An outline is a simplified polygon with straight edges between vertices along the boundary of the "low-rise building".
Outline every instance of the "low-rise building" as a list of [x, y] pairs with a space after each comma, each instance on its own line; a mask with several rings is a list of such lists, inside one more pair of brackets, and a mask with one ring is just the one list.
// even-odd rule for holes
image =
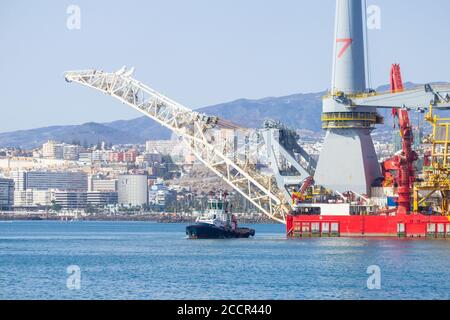
[[122, 152], [111, 152], [109, 155], [109, 161], [114, 162], [123, 162], [124, 160], [124, 153]]
[[60, 205], [63, 210], [85, 209], [87, 200], [87, 192], [83, 191], [55, 191], [54, 198], [55, 204]]
[[80, 152], [79, 155], [79, 162], [80, 162], [88, 164], [92, 162], [92, 153], [90, 152]]
[[92, 152], [92, 161], [95, 162], [105, 162], [109, 161], [111, 156], [112, 152], [108, 150], [96, 150]]
[[0, 210], [11, 210], [12, 206], [13, 206], [14, 196], [14, 182], [12, 179], [0, 178]]
[[148, 166], [153, 166], [154, 164], [158, 164], [162, 163], [162, 155], [158, 152], [147, 152], [137, 157], [136, 158], [136, 163], [139, 164], [144, 164]]
[[63, 148], [63, 156], [64, 160], [68, 160], [73, 161], [79, 160], [80, 146], [76, 145], [64, 145]]
[[54, 191], [52, 190], [33, 190], [33, 200], [32, 204], [35, 206], [50, 206], [54, 196]]
[[123, 156], [124, 160], [124, 162], [133, 163], [136, 161], [137, 153], [137, 151], [133, 149], [126, 151]]
[[43, 157], [49, 159], [63, 159], [63, 144], [57, 142], [52, 140], [47, 141], [49, 142], [44, 143], [42, 148], [43, 152]]
[[14, 190], [14, 207], [31, 207], [50, 206], [51, 204], [53, 190], [38, 190], [29, 189], [25, 190]]
[[87, 194], [86, 200], [86, 204], [97, 208], [103, 208], [112, 205], [116, 205], [118, 202], [118, 193], [116, 192], [106, 192], [92, 191], [88, 191]]
[[160, 181], [158, 181], [158, 182], [151, 186], [149, 193], [149, 203], [151, 206], [155, 206], [159, 209], [165, 209], [168, 204], [171, 203], [176, 200], [176, 191], [170, 189]]

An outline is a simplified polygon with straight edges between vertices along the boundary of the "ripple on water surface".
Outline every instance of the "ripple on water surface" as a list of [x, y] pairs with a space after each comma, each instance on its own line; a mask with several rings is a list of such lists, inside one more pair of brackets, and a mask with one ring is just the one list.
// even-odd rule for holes
[[[283, 225], [254, 225], [256, 237], [252, 239], [208, 240], [189, 240], [185, 238], [184, 225], [141, 222], [71, 222], [21, 221], [0, 224], [0, 298], [5, 299], [238, 299], [449, 299], [450, 285], [447, 275], [450, 265], [450, 242], [446, 241], [329, 238], [319, 239], [285, 240]], [[81, 290], [69, 290], [66, 284], [68, 275], [65, 269], [70, 265], [78, 265], [81, 271]], [[375, 264], [381, 268], [381, 290], [368, 290], [367, 285], [367, 267]]]

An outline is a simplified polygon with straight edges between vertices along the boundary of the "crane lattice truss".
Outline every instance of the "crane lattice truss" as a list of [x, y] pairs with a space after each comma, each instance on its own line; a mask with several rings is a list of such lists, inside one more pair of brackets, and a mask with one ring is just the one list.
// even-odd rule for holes
[[254, 205], [259, 210], [272, 219], [281, 223], [286, 223], [286, 215], [290, 209], [285, 197], [285, 191], [278, 188], [272, 176], [261, 175], [253, 166], [245, 162], [229, 159], [217, 144], [212, 143], [210, 133], [211, 129], [230, 126], [230, 124], [222, 121], [215, 117], [196, 112], [168, 98], [131, 77], [134, 70], [127, 71], [123, 68], [116, 72], [110, 73], [96, 70], [76, 71], [70, 71], [65, 74], [66, 81], [78, 83], [98, 90], [113, 97], [144, 114], [181, 137], [198, 159], [208, 168], [221, 178]]

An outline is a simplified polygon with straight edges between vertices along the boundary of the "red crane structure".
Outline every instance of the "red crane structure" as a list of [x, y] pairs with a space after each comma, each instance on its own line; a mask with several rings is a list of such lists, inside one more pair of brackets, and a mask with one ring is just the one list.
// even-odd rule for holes
[[[385, 178], [384, 187], [396, 186], [398, 195], [398, 206], [397, 213], [402, 214], [409, 214], [411, 210], [411, 198], [413, 186], [415, 179], [415, 172], [414, 163], [419, 157], [412, 147], [414, 140], [413, 129], [409, 119], [408, 110], [404, 109], [392, 109], [393, 116], [398, 119], [400, 134], [402, 141], [402, 149], [400, 153], [385, 161], [382, 166], [383, 172]], [[396, 93], [404, 91], [404, 87], [401, 74], [400, 67], [398, 64], [393, 64], [391, 70], [390, 84], [392, 93]]]

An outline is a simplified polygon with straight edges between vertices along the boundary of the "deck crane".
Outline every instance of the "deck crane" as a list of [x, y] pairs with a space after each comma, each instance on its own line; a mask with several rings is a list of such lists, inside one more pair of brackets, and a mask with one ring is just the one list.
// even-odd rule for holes
[[[97, 70], [69, 71], [65, 73], [65, 81], [70, 82], [75, 82], [88, 87], [93, 88], [113, 97], [142, 113], [172, 131], [182, 139], [200, 161], [255, 206], [260, 211], [272, 219], [281, 223], [286, 223], [286, 216], [290, 211], [290, 196], [288, 187], [294, 184], [300, 184], [310, 176], [291, 156], [273, 137], [270, 127], [256, 133], [263, 136], [263, 141], [271, 147], [267, 149], [269, 158], [275, 158], [274, 153], [277, 152], [286, 158], [297, 170], [297, 174], [281, 178], [280, 174], [273, 176], [266, 176], [259, 173], [254, 166], [245, 161], [228, 158], [223, 150], [212, 142], [211, 133], [212, 129], [221, 128], [239, 129], [238, 127], [217, 117], [196, 112], [170, 99], [140, 82], [132, 78], [133, 69], [128, 70], [124, 67], [117, 72], [109, 73]], [[272, 163], [271, 167], [277, 169], [276, 165]]]
[[[398, 118], [399, 129], [402, 142], [402, 149], [400, 153], [383, 162], [382, 167], [385, 178], [385, 183], [389, 181], [393, 183], [394, 181], [397, 188], [398, 198], [398, 213], [403, 214], [409, 214], [411, 211], [411, 196], [415, 179], [415, 175], [414, 162], [418, 160], [418, 154], [411, 148], [414, 140], [413, 129], [409, 119], [408, 110], [403, 108], [404, 109], [392, 109], [393, 118]], [[397, 64], [393, 64], [391, 71], [391, 93], [399, 93], [404, 91], [404, 87], [401, 75], [400, 66]], [[392, 170], [396, 172], [393, 178], [391, 174]]]
[[[292, 155], [292, 152], [285, 149], [274, 136], [279, 128], [270, 126], [252, 134], [262, 137], [267, 149], [270, 167], [274, 174], [270, 176], [261, 174], [254, 165], [245, 160], [228, 158], [223, 150], [214, 143], [211, 132], [218, 128], [227, 128], [238, 129], [238, 127], [222, 119], [194, 111], [172, 100], [131, 77], [135, 68], [128, 70], [124, 67], [118, 71], [110, 73], [99, 70], [67, 71], [64, 78], [68, 82], [75, 82], [88, 87], [93, 88], [111, 96], [142, 113], [181, 137], [197, 158], [208, 168], [243, 196], [259, 210], [270, 218], [278, 222], [287, 224], [287, 217], [293, 210], [292, 195], [295, 190], [293, 186], [300, 186], [311, 183], [312, 166], [302, 167]], [[425, 87], [397, 93], [380, 94], [375, 92], [354, 95], [337, 93], [331, 99], [345, 109], [365, 108], [414, 109], [419, 110], [430, 106], [436, 109], [450, 109], [450, 86], [439, 86], [433, 87], [426, 85]], [[289, 163], [292, 170], [284, 170], [278, 163]]]

